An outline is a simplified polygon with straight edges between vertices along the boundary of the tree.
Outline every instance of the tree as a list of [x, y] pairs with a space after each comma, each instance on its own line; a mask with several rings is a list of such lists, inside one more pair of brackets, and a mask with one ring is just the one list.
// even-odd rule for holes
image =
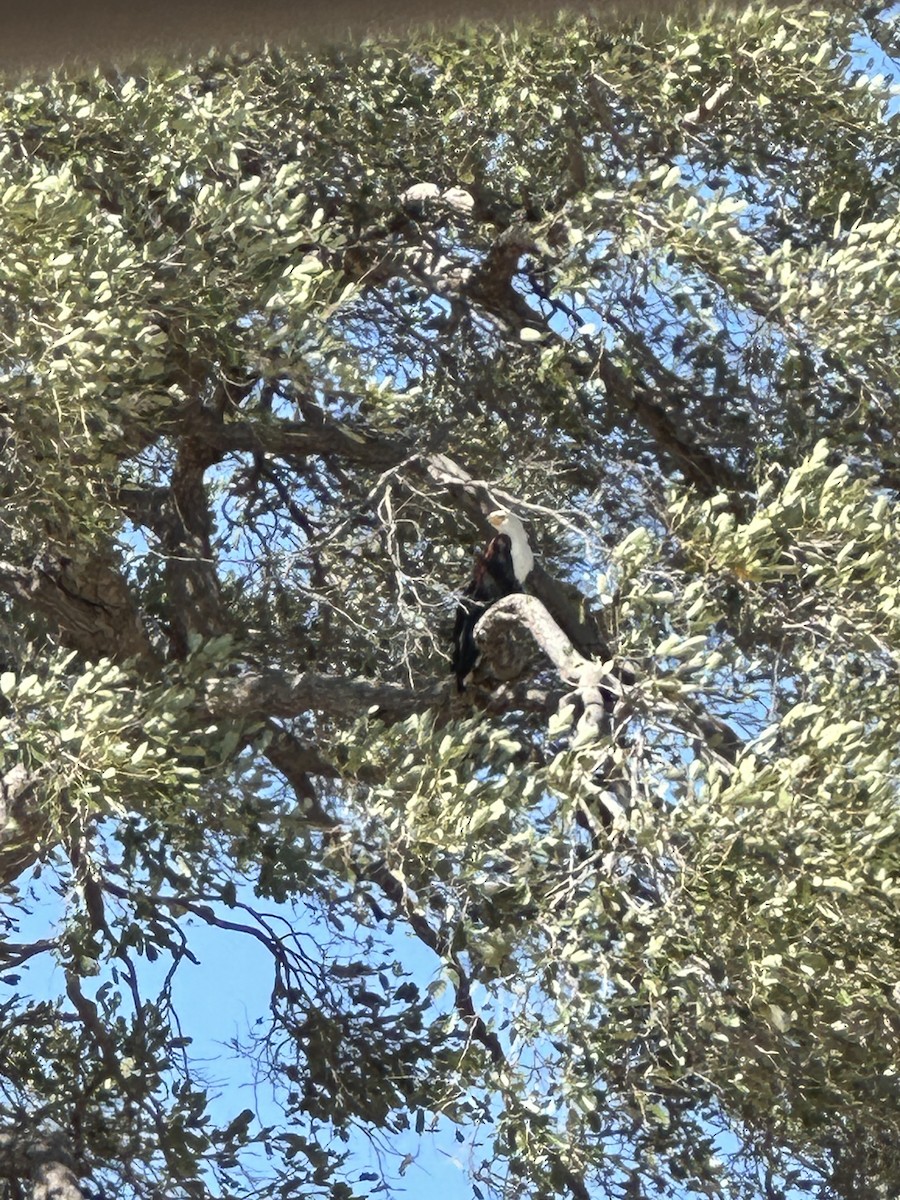
[[[272, 53], [17, 83], [3, 98], [2, 393], [0, 868], [4, 897], [0, 1174], [9, 1197], [360, 1196], [397, 1185], [405, 1163], [359, 1179], [346, 1139], [451, 1124], [471, 1146], [475, 1196], [890, 1197], [900, 1188], [898, 847], [898, 557], [897, 120], [888, 81], [862, 73], [898, 49], [891, 19], [840, 7], [756, 9], [731, 20], [608, 31], [581, 20], [503, 34], [480, 30], [300, 57]], [[262, 1130], [249, 1108], [220, 1126], [172, 1002], [172, 981], [198, 922], [258, 940], [273, 958], [272, 1003], [244, 1044], [282, 1105], [284, 1124]], [[456, 597], [498, 504], [528, 519], [539, 565], [479, 623], [482, 662], [461, 697], [449, 677], [449, 637]], [[20, 923], [38, 899], [63, 897], [65, 920], [35, 940]], [[431, 985], [402, 966], [401, 930], [428, 948], [441, 974]], [[29, 990], [29, 964], [54, 955], [66, 984], [59, 998]]]

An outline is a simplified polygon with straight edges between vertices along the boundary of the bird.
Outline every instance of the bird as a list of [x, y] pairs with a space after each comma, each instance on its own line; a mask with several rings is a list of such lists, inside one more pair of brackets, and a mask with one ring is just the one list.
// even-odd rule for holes
[[488, 521], [497, 531], [483, 552], [476, 555], [472, 578], [464, 589], [457, 609], [453, 637], [453, 670], [456, 677], [458, 693], [464, 692], [466, 681], [481, 656], [474, 638], [474, 631], [480, 619], [497, 600], [522, 590], [524, 582], [534, 565], [534, 557], [522, 521], [510, 512], [500, 509], [489, 513]]

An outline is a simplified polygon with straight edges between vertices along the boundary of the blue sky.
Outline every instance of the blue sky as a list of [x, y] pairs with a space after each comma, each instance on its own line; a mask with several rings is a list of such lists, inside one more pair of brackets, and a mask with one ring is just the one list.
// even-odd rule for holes
[[[211, 1118], [224, 1125], [247, 1107], [256, 1111], [259, 1124], [250, 1130], [284, 1122], [268, 1082], [256, 1080], [254, 1059], [234, 1053], [233, 1042], [247, 1043], [258, 1019], [266, 1019], [274, 975], [272, 959], [254, 938], [209, 926], [196, 917], [186, 917], [182, 923], [199, 965], [183, 959], [176, 974], [172, 993], [184, 1036], [193, 1039], [188, 1054], [199, 1078], [209, 1084]], [[443, 1120], [434, 1134], [376, 1135], [372, 1142], [360, 1134], [351, 1138], [354, 1168], [347, 1172], [348, 1182], [355, 1183], [361, 1173], [385, 1171], [391, 1183], [391, 1194], [416, 1197], [435, 1189], [448, 1200], [469, 1200], [473, 1193], [466, 1174], [467, 1144], [458, 1143], [453, 1123]], [[37, 882], [28, 889], [34, 898], [31, 915], [19, 919], [19, 930], [10, 940], [26, 942], [54, 936], [63, 915], [63, 902]], [[15, 990], [38, 999], [65, 996], [65, 973], [51, 952], [34, 957], [18, 972], [22, 979]], [[440, 964], [420, 942], [400, 927], [391, 944], [422, 990], [440, 975]], [[137, 961], [144, 996], [151, 999], [171, 965], [164, 955], [153, 964], [142, 958]], [[250, 890], [241, 900], [258, 905]], [[280, 911], [296, 924], [296, 919], [286, 906]], [[105, 969], [95, 981], [98, 986], [109, 974]], [[277, 906], [264, 904], [266, 912], [279, 912]], [[396, 1173], [405, 1157], [404, 1175]], [[375, 1147], [380, 1144], [387, 1153], [377, 1154]], [[21, 882], [24, 891], [28, 887], [26, 875]], [[358, 1189], [365, 1194], [365, 1182]]]

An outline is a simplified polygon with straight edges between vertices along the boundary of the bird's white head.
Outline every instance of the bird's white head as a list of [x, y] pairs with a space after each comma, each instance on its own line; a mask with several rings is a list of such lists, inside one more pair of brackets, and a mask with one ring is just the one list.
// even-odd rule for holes
[[488, 515], [488, 522], [499, 532], [510, 537], [513, 572], [521, 585], [533, 568], [535, 560], [523, 524], [517, 516], [505, 510], [495, 510]]

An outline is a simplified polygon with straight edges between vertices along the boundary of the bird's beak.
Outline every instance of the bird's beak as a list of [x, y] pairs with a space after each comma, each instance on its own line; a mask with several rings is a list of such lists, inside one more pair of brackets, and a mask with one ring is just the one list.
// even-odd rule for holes
[[500, 511], [495, 511], [488, 516], [488, 521], [494, 528], [499, 529], [506, 519], [507, 513]]

